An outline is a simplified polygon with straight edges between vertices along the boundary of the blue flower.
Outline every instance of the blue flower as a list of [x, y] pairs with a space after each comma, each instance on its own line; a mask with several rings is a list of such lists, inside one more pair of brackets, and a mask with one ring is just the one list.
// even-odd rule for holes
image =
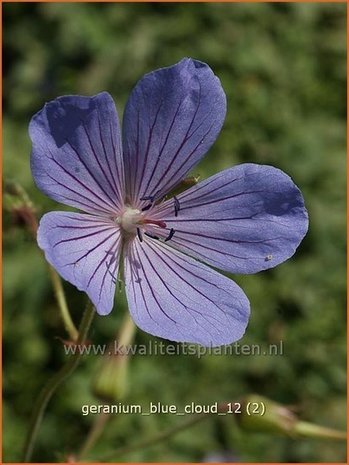
[[248, 274], [271, 268], [291, 257], [308, 230], [308, 218], [301, 193], [290, 178], [280, 170], [270, 166], [243, 164], [223, 171], [171, 198], [166, 197], [207, 152], [220, 132], [226, 113], [226, 98], [219, 80], [206, 64], [190, 59], [182, 59], [178, 64], [152, 72], [144, 76], [132, 91], [124, 112], [122, 141], [116, 108], [110, 95], [104, 92], [93, 97], [65, 96], [48, 103], [33, 118], [30, 124], [30, 134], [33, 145], [31, 161], [32, 173], [38, 187], [49, 197], [85, 212], [51, 212], [42, 217], [38, 233], [38, 242], [48, 260], [66, 280], [87, 293], [101, 316], [109, 314], [113, 307], [116, 281], [122, 268], [130, 311], [135, 323], [146, 332], [172, 340], [198, 343], [208, 346], [228, 344], [241, 338], [247, 326], [250, 309], [249, 302], [243, 291], [233, 281], [213, 270], [208, 265], [228, 272]]

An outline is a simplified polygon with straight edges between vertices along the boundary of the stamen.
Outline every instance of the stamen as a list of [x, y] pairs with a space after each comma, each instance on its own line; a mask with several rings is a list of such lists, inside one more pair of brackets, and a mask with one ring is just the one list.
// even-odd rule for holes
[[154, 194], [146, 196], [140, 197], [140, 200], [149, 200], [153, 203], [154, 202], [157, 197], [158, 199], [163, 197], [162, 195], [160, 198], [158, 194], [162, 191], [160, 190], [159, 190], [154, 193]]
[[180, 212], [180, 204], [178, 199], [175, 195], [173, 198], [174, 200], [174, 206], [175, 214], [176, 218], [178, 215], [179, 210]]
[[169, 234], [167, 237], [168, 238], [165, 238], [164, 242], [168, 242], [167, 241], [171, 240], [175, 233], [175, 231], [172, 227]]
[[153, 235], [150, 233], [144, 232], [145, 235], [153, 239], [157, 240], [161, 239], [157, 236]]
[[147, 205], [141, 209], [141, 211], [145, 211], [149, 210], [152, 206], [152, 203], [151, 203]]
[[143, 242], [142, 234], [141, 233], [140, 228], [137, 228], [137, 235], [141, 243], [142, 242]]

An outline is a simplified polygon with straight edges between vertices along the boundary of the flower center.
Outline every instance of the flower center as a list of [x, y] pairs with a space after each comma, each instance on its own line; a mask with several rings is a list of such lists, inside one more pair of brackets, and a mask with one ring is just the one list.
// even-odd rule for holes
[[[140, 198], [141, 201], [150, 201], [140, 210], [127, 205], [121, 214], [113, 220], [121, 227], [121, 229], [125, 232], [135, 236], [137, 235], [140, 242], [143, 242], [143, 234], [149, 238], [166, 242], [172, 239], [176, 231], [171, 227], [167, 227], [167, 224], [163, 221], [152, 217], [154, 213], [153, 207], [155, 198], [152, 196], [149, 196]], [[177, 217], [181, 207], [178, 199], [174, 195], [173, 199], [174, 203], [174, 216]]]
[[152, 226], [156, 226], [160, 228], [166, 228], [166, 224], [164, 221], [148, 218], [145, 211], [141, 211], [141, 210], [130, 207], [126, 207], [122, 214], [115, 219], [116, 223], [120, 225], [123, 230], [129, 233], [134, 234], [138, 234], [138, 231], [140, 228], [145, 229], [147, 225]]
[[141, 211], [137, 209], [126, 207], [126, 208], [122, 214], [116, 218], [116, 223], [118, 223], [121, 227], [123, 229], [127, 232], [136, 234], [137, 228], [138, 226], [139, 228], [139, 222], [143, 219], [143, 215]]

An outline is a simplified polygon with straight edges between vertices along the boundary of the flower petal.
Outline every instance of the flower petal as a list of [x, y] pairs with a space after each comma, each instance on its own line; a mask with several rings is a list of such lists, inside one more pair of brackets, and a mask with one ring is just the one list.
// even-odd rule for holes
[[137, 201], [141, 198], [153, 196], [160, 198], [180, 181], [200, 160], [212, 145], [220, 131], [226, 114], [226, 98], [219, 80], [205, 63], [186, 58], [173, 66], [157, 70], [146, 75], [140, 80], [132, 92], [126, 106], [123, 124], [123, 135], [124, 157], [128, 195], [131, 201]]
[[61, 276], [82, 291], [86, 292], [94, 304], [98, 313], [104, 316], [112, 311], [120, 254], [120, 231], [111, 221], [102, 219], [96, 216], [84, 214], [63, 212], [51, 212], [42, 217], [38, 232], [38, 244], [44, 250], [47, 261], [56, 269]]
[[144, 237], [143, 242], [135, 241], [129, 245], [128, 252], [125, 257], [125, 269], [126, 291], [131, 315], [137, 325], [145, 331], [157, 336], [175, 341], [198, 343], [205, 346], [217, 346], [234, 342], [242, 337], [247, 326], [249, 315], [249, 302], [242, 290], [232, 281], [191, 258], [170, 248], [165, 244]]
[[307, 232], [308, 218], [302, 195], [289, 176], [274, 167], [254, 164], [243, 164], [219, 173], [198, 184], [178, 196], [176, 202], [180, 209], [175, 217], [174, 198], [161, 205], [157, 214], [167, 224], [168, 228], [173, 228], [175, 232], [169, 244], [174, 247], [213, 266], [229, 272], [249, 274], [274, 267], [291, 257]]
[[116, 109], [113, 101], [109, 94], [103, 92], [93, 97], [71, 96], [60, 97], [48, 103], [32, 118], [29, 128], [30, 136], [33, 144], [31, 160], [32, 173], [38, 187], [47, 195], [60, 202], [91, 213], [110, 212], [117, 210], [122, 200], [122, 193], [124, 184], [123, 165], [120, 137], [120, 131]]

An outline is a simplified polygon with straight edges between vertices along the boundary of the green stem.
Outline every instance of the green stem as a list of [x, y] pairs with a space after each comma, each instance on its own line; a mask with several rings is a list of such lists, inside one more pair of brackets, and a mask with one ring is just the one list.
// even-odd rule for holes
[[101, 435], [107, 423], [110, 419], [110, 414], [100, 413], [97, 417], [84, 442], [79, 452], [75, 458], [78, 463], [88, 452], [89, 452], [96, 442]]
[[136, 330], [136, 327], [129, 313], [127, 313], [124, 318], [119, 332], [117, 338], [118, 336], [118, 343], [121, 348], [124, 348], [131, 344], [134, 338]]
[[[202, 413], [200, 414], [196, 414], [192, 416], [187, 420], [180, 423], [179, 424], [143, 441], [139, 441], [134, 444], [123, 446], [111, 452], [106, 455], [99, 458], [99, 462], [105, 462], [111, 460], [115, 457], [120, 458], [118, 457], [137, 450], [152, 446], [171, 437], [172, 436], [188, 428], [205, 419], [212, 418], [212, 414], [208, 413]], [[218, 413], [226, 413], [228, 410], [228, 404], [226, 402], [218, 403]], [[229, 411], [231, 408], [229, 406]]]
[[[39, 396], [33, 412], [23, 454], [23, 462], [29, 462], [31, 458], [38, 431], [42, 422], [44, 413], [48, 403], [52, 396], [60, 385], [72, 374], [77, 367], [81, 358], [83, 351], [76, 350], [65, 365], [49, 380], [42, 390]], [[89, 329], [95, 313], [92, 303], [89, 300], [80, 324], [79, 331], [79, 335], [76, 342], [77, 346], [81, 346], [85, 343]]]
[[49, 264], [49, 269], [51, 280], [55, 295], [61, 315], [64, 325], [66, 330], [69, 335], [71, 341], [76, 342], [78, 339], [79, 333], [74, 324], [71, 317], [66, 300], [61, 279], [53, 267]]
[[211, 414], [204, 414], [198, 414], [192, 417], [188, 420], [168, 429], [163, 432], [143, 441], [138, 442], [134, 444], [124, 446], [117, 449], [107, 455], [103, 456], [99, 458], [99, 462], [104, 462], [112, 459], [116, 457], [118, 461], [120, 455], [121, 456], [134, 451], [137, 450], [152, 446], [169, 438], [178, 433], [207, 418], [212, 418]]
[[346, 440], [347, 436], [346, 432], [332, 429], [320, 426], [306, 422], [299, 421], [293, 429], [292, 433], [294, 433], [298, 436], [302, 437], [321, 438], [325, 439], [342, 440], [342, 441]]
[[[52, 266], [48, 264], [49, 272], [55, 296], [61, 315], [65, 328], [72, 342], [76, 342], [78, 338], [78, 331], [76, 328], [70, 315], [69, 309], [67, 304], [61, 278]], [[21, 210], [22, 218], [33, 238], [36, 242], [38, 227], [38, 222], [35, 209], [25, 191], [19, 186], [15, 185], [15, 192], [20, 196], [25, 208]]]
[[[91, 450], [101, 435], [107, 423], [111, 418], [110, 414], [102, 413], [97, 416], [79, 452], [76, 457], [76, 461], [81, 461]], [[127, 313], [124, 317], [116, 338], [121, 349], [122, 350], [131, 344], [134, 338], [136, 327], [129, 313]], [[114, 354], [114, 359], [116, 356], [116, 363], [113, 374], [115, 375], [116, 379], [111, 379], [108, 381], [116, 384], [120, 383], [120, 377], [126, 377], [128, 373], [121, 369], [120, 364], [128, 363], [127, 359], [121, 360], [125, 356]], [[124, 393], [119, 392], [119, 397], [116, 396], [109, 399], [109, 402], [122, 401]], [[98, 376], [99, 380], [104, 379], [99, 372]], [[114, 344], [111, 344], [110, 350], [114, 351]], [[108, 363], [110, 363], [110, 357], [108, 354]], [[111, 375], [108, 369], [108, 377]], [[115, 389], [112, 389], [114, 394]]]

